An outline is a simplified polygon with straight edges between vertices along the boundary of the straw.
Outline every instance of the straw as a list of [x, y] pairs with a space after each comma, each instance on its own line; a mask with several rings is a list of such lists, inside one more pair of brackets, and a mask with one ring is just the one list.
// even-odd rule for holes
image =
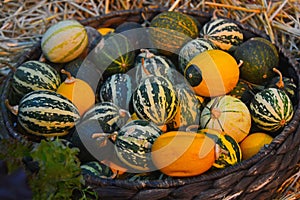
[[[212, 12], [216, 9], [218, 14], [228, 17], [263, 31], [270, 36], [272, 42], [276, 41], [280, 44], [294, 56], [296, 60], [300, 62], [300, 5], [299, 0], [275, 0], [271, 1], [263, 0], [259, 1], [247, 0], [242, 1], [230, 0], [217, 0], [209, 1], [203, 0], [199, 1], [183, 0], [146, 0], [142, 1], [136, 0], [69, 0], [28, 0], [24, 1], [4, 0], [0, 2], [0, 74], [5, 75], [7, 72], [7, 63], [13, 66], [24, 52], [30, 49], [48, 28], [53, 24], [64, 19], [76, 19], [80, 20], [114, 11], [147, 7], [152, 8], [161, 5], [170, 9], [168, 10], [185, 9], [196, 10]], [[300, 199], [300, 170], [298, 169], [296, 173], [288, 179], [278, 190], [279, 195], [278, 199], [285, 200]]]

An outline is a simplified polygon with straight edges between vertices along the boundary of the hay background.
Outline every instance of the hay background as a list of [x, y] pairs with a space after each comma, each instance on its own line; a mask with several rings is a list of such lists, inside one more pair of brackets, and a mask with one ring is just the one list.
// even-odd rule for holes
[[[296, 61], [300, 62], [300, 4], [299, 0], [275, 0], [271, 1], [265, 0], [217, 0], [213, 1], [197, 0], [51, 0], [0, 0], [0, 74], [1, 80], [6, 75], [9, 70], [8, 66], [15, 64], [19, 57], [33, 45], [51, 25], [64, 19], [75, 19], [80, 20], [118, 10], [123, 10], [147, 7], [153, 8], [160, 6], [166, 7], [171, 10], [182, 9], [188, 9], [212, 12], [216, 10], [217, 14], [228, 17], [249, 25], [266, 33], [270, 36], [272, 42], [277, 42], [282, 45], [289, 51]], [[300, 162], [297, 167], [297, 172], [286, 181], [278, 190], [279, 194], [278, 199], [285, 200], [300, 199]]]

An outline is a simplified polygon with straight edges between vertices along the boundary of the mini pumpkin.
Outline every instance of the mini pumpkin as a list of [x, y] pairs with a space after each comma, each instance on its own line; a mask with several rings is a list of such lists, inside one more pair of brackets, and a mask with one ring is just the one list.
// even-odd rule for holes
[[190, 16], [180, 12], [172, 11], [165, 11], [155, 16], [152, 20], [150, 24], [150, 30], [149, 28], [150, 37], [154, 45], [162, 54], [169, 55], [173, 53], [178, 53], [179, 49], [187, 42], [192, 39], [196, 38], [199, 34], [198, 25], [195, 19]]
[[238, 142], [242, 141], [249, 133], [251, 126], [251, 116], [247, 106], [240, 100], [236, 98], [229, 95], [223, 95], [225, 96], [216, 97], [212, 99], [207, 104], [201, 113], [200, 122], [202, 128], [206, 128], [219, 130], [224, 132], [232, 137]]
[[61, 72], [67, 74], [68, 78], [58, 87], [57, 92], [58, 93], [64, 96], [74, 103], [74, 104], [78, 109], [81, 117], [90, 107], [94, 106], [95, 100], [95, 94], [92, 88], [84, 81], [80, 79], [72, 77], [70, 73], [63, 69], [62, 68]]
[[238, 82], [239, 78], [239, 67], [236, 61], [230, 54], [226, 52], [221, 50], [214, 50], [208, 50], [199, 54], [192, 59], [187, 66], [184, 71], [184, 75], [187, 80], [193, 88], [196, 94], [207, 97], [211, 97], [223, 95], [229, 92], [235, 87]]
[[215, 160], [215, 142], [210, 138], [203, 134], [199, 134], [191, 132], [176, 131], [172, 131], [163, 134], [158, 137], [152, 145], [151, 154], [154, 165], [162, 172], [167, 175], [171, 176], [180, 177], [186, 177], [193, 176], [201, 174], [205, 172], [211, 168]]

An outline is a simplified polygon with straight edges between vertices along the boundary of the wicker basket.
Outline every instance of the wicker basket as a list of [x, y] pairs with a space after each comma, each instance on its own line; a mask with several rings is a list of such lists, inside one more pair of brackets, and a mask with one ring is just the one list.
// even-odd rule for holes
[[[93, 188], [99, 195], [101, 199], [139, 199], [143, 198], [150, 199], [235, 199], [272, 199], [280, 185], [295, 172], [296, 165], [300, 160], [300, 130], [299, 126], [300, 112], [299, 101], [297, 102], [293, 119], [272, 142], [268, 147], [264, 147], [260, 152], [250, 159], [228, 168], [203, 174], [195, 177], [166, 180], [158, 180], [136, 181], [132, 182], [125, 180], [96, 178], [94, 177], [85, 177], [86, 183]], [[82, 21], [82, 24], [98, 28], [103, 27], [116, 26], [126, 21], [143, 22], [146, 20], [150, 20], [159, 13], [167, 9], [146, 9], [130, 10], [115, 12]], [[12, 75], [11, 72], [3, 83], [1, 98], [1, 133], [3, 137], [13, 137], [21, 140], [27, 137], [17, 131], [15, 118], [9, 113], [4, 103], [9, 93]], [[300, 67], [298, 63], [282, 48], [280, 44], [276, 44], [280, 53], [280, 66], [284, 66], [283, 72], [295, 79], [299, 88]], [[257, 36], [268, 38], [265, 34], [248, 26], [238, 23], [243, 32], [246, 39]], [[38, 59], [41, 54], [39, 42], [31, 51], [25, 53], [18, 64], [30, 59]], [[180, 10], [183, 12], [193, 16], [202, 24], [206, 22], [211, 18], [210, 14], [197, 11]]]

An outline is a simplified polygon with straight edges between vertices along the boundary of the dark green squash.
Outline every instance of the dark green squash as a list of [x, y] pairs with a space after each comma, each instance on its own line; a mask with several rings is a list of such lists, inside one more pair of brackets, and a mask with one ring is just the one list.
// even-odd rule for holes
[[132, 45], [135, 50], [136, 53], [139, 53], [139, 50], [143, 48], [153, 48], [153, 44], [152, 44], [150, 39], [149, 30], [139, 23], [130, 21], [127, 21], [117, 26], [114, 32], [117, 33], [123, 34], [129, 41]]
[[118, 34], [112, 33], [104, 37], [104, 40], [101, 40], [91, 53], [89, 55], [86, 59], [91, 59], [95, 64], [103, 73], [102, 77], [105, 79], [110, 76], [117, 73], [125, 73], [133, 67], [135, 54], [133, 47], [127, 38], [122, 34]]
[[127, 74], [116, 73], [109, 77], [101, 84], [99, 92], [99, 98], [101, 102], [105, 102], [105, 101], [114, 103], [117, 106], [123, 109], [128, 110], [129, 110], [129, 104], [133, 91], [132, 81], [131, 77]]
[[175, 91], [173, 87], [171, 82], [164, 78], [159, 76], [155, 76], [151, 75], [144, 79], [143, 80], [138, 87], [134, 92], [132, 98], [132, 102], [134, 111], [140, 119], [148, 120], [154, 123], [159, 126], [163, 126], [170, 122], [175, 115], [177, 111], [178, 107], [178, 99]]
[[[113, 141], [109, 139], [109, 133], [105, 133], [102, 128], [98, 120], [96, 119], [88, 119], [82, 121], [76, 125], [76, 127], [67, 139], [71, 142], [72, 146], [77, 148], [80, 150], [78, 154], [78, 158], [80, 159], [81, 163], [91, 162], [92, 161], [99, 160], [99, 161], [110, 158], [113, 150]], [[103, 138], [93, 136], [94, 134], [98, 134], [103, 132]]]
[[226, 51], [231, 51], [233, 50], [243, 42], [243, 34], [241, 30], [237, 24], [232, 21], [228, 19], [220, 18], [213, 17], [210, 21], [206, 23], [200, 31], [200, 36], [211, 41], [212, 42], [219, 48]]
[[266, 39], [261, 38], [255, 39], [257, 38], [251, 38], [243, 43], [239, 46], [238, 46], [234, 52], [234, 56], [236, 60], [242, 60], [243, 64], [240, 68], [240, 77], [245, 80], [255, 84], [264, 85], [268, 81], [274, 77], [273, 68], [278, 66], [279, 60], [279, 55], [277, 50], [271, 42]]
[[251, 100], [257, 92], [259, 92], [263, 90], [264, 88], [264, 86], [253, 84], [249, 82], [242, 79], [239, 79], [238, 83], [237, 84], [233, 89], [228, 95], [230, 95], [241, 100], [243, 102], [248, 106], [250, 104]]
[[288, 124], [288, 122], [292, 119], [294, 112], [293, 106], [291, 101], [287, 94], [282, 90], [274, 88], [267, 88], [260, 92], [255, 95], [250, 104], [250, 110], [251, 116], [255, 124], [262, 130], [271, 132], [275, 132], [281, 129]]
[[152, 162], [151, 155], [151, 149], [152, 145], [156, 139], [163, 133], [154, 123], [144, 120], [133, 120], [124, 125], [118, 133], [116, 138], [115, 145], [115, 150], [119, 159], [130, 168], [135, 170], [130, 172], [136, 172], [134, 173], [140, 172], [151, 171], [155, 168]]
[[157, 48], [162, 54], [169, 55], [174, 53], [178, 54], [179, 50], [185, 43], [194, 38], [198, 37], [199, 32], [198, 28], [197, 23], [194, 18], [190, 17], [190, 16], [180, 12], [172, 11], [166, 11], [157, 15], [151, 20], [150, 27], [150, 37], [152, 40], [155, 48]]
[[28, 61], [22, 64], [18, 67], [14, 73], [12, 80], [12, 89], [19, 98], [18, 101], [21, 98], [26, 94], [32, 91], [39, 90], [45, 90], [56, 91], [58, 87], [61, 83], [61, 81], [59, 73], [52, 67], [48, 64], [39, 61], [35, 61], [31, 60], [33, 61]]
[[31, 92], [27, 94], [22, 98], [18, 107], [17, 118], [20, 125], [29, 133], [37, 136], [41, 136], [50, 137], [67, 135], [70, 131], [80, 119], [79, 111], [72, 102], [63, 96], [53, 91], [43, 90], [37, 90]]

